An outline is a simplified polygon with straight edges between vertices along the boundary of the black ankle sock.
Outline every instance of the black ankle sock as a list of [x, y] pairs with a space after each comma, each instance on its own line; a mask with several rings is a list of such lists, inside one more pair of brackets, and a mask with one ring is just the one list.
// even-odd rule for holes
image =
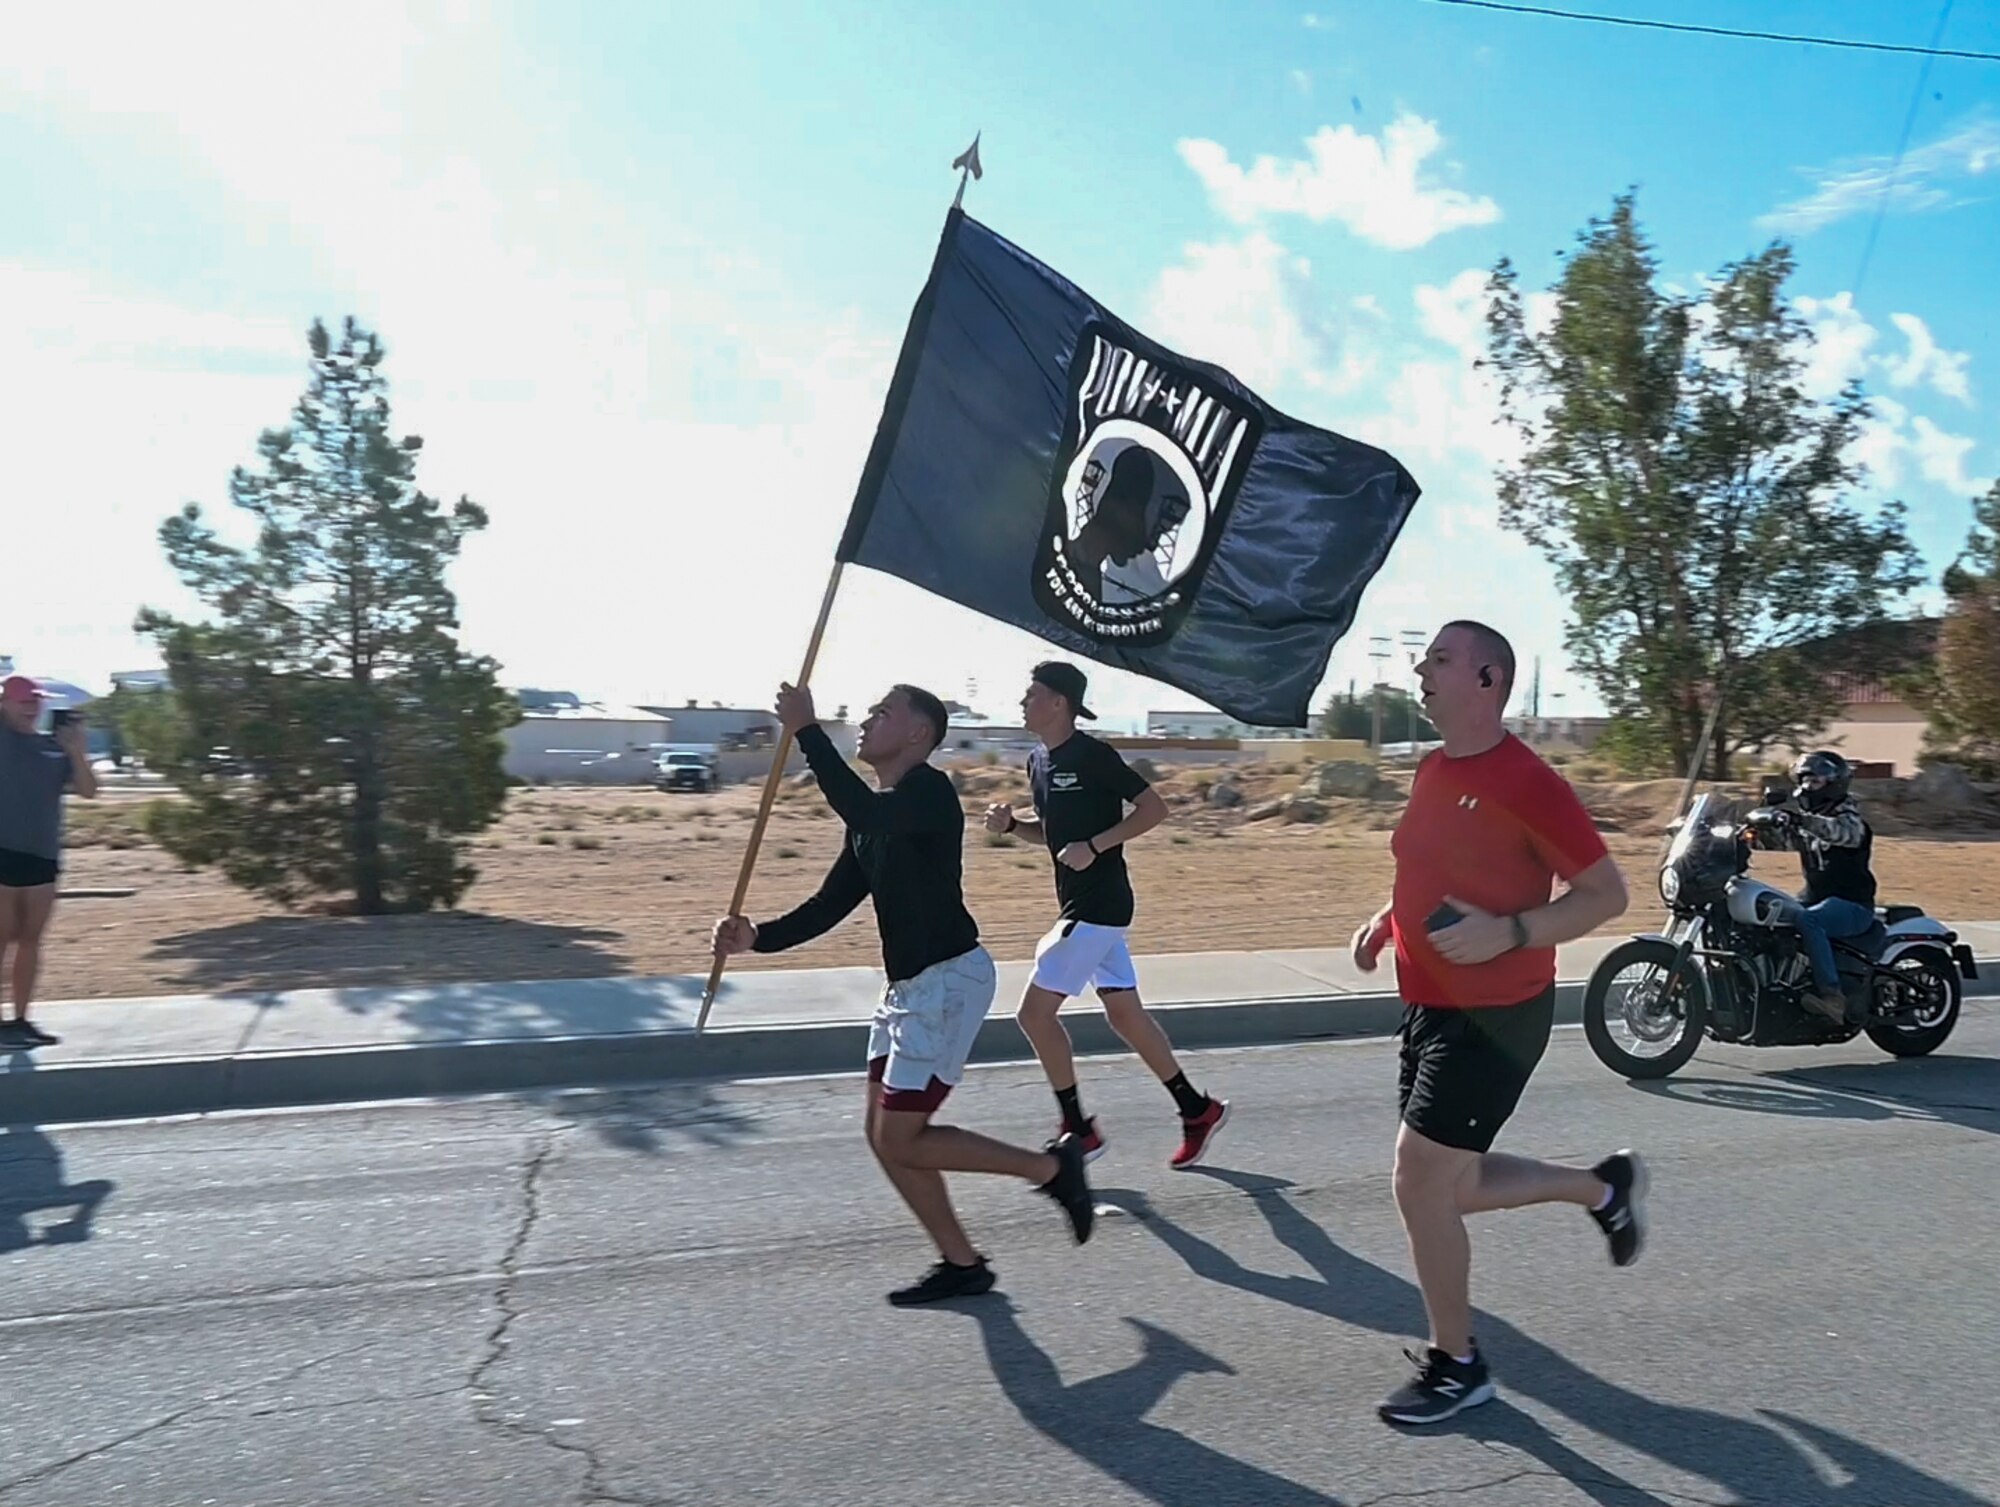
[[1179, 1072], [1164, 1085], [1172, 1095], [1183, 1118], [1196, 1118], [1208, 1108], [1209, 1098], [1191, 1086], [1184, 1072]]
[[1061, 1110], [1065, 1130], [1072, 1134], [1085, 1135], [1091, 1127], [1081, 1108], [1078, 1088], [1073, 1084], [1070, 1088], [1054, 1090]]

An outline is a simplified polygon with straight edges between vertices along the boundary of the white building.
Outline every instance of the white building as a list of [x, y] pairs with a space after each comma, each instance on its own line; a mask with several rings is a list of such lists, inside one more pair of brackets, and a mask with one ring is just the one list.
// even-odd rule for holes
[[[774, 747], [780, 733], [779, 720], [771, 710], [728, 707], [713, 702], [704, 707], [690, 700], [685, 706], [644, 706], [641, 711], [670, 719], [675, 729], [675, 742], [713, 746], [722, 750]], [[831, 720], [841, 720], [846, 714], [842, 707]]]
[[992, 752], [1006, 762], [1022, 759], [1040, 742], [1026, 727], [1018, 724], [997, 724], [980, 719], [954, 720], [949, 723], [946, 737], [937, 754], [942, 760], [978, 758]]
[[1146, 736], [1156, 738], [1217, 739], [1304, 739], [1314, 736], [1309, 729], [1259, 727], [1243, 723], [1221, 712], [1202, 709], [1148, 711], [1146, 722]]
[[673, 721], [635, 707], [580, 701], [573, 697], [544, 694], [533, 697], [540, 704], [524, 710], [520, 721], [503, 733], [503, 769], [509, 777], [560, 783], [646, 784], [654, 774], [652, 746], [674, 741]]

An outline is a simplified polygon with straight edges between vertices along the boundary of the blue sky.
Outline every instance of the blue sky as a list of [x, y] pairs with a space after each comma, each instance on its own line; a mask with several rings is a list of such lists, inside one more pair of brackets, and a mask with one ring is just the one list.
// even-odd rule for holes
[[[1562, 606], [1533, 550], [1497, 529], [1490, 470], [1509, 452], [1475, 370], [1482, 274], [1502, 254], [1545, 287], [1577, 229], [1632, 185], [1669, 277], [1686, 285], [1782, 233], [1797, 245], [1800, 308], [1822, 334], [1815, 381], [1860, 376], [1881, 404], [1865, 445], [1873, 496], [1905, 499], [1930, 565], [1941, 568], [1965, 534], [1970, 494], [1999, 470], [2000, 297], [1990, 273], [2000, 238], [2000, 65], [1938, 59], [1928, 71], [1899, 176], [1886, 174], [1923, 64], [1916, 58], [1628, 30], [1405, 0], [1316, 0], [1301, 6], [888, 4], [861, 10], [809, 5], [345, 6], [338, 28], [308, 8], [202, 6], [198, 24], [155, 7], [12, 9], [0, 32], [0, 338], [13, 434], [4, 545], [17, 563], [0, 606], [0, 653], [87, 684], [152, 660], [128, 628], [138, 604], [183, 605], [154, 540], [157, 522], [186, 499], [222, 509], [226, 476], [298, 393], [306, 323], [355, 311], [388, 341], [399, 425], [425, 435], [424, 486], [481, 500], [495, 520], [458, 570], [467, 643], [502, 660], [509, 680], [619, 699], [762, 699], [796, 665], [902, 332], [955, 182], [946, 164], [979, 129], [988, 171], [967, 208], [1159, 338], [1228, 367], [1278, 405], [1398, 453], [1427, 496], [1334, 663], [1332, 683], [1367, 677], [1367, 638], [1473, 613], [1502, 625], [1579, 711], [1593, 700], [1562, 662]], [[1004, 711], [1037, 648], [1030, 638], [862, 572], [846, 588], [817, 681], [829, 706], [911, 678]], [[1924, 44], [1938, 15], [1931, 4], [1580, 0], [1575, 8]], [[1094, 700], [1116, 721], [1188, 698], [1108, 671]], [[2000, 52], [2000, 9], [1958, 4], [1944, 45]]]

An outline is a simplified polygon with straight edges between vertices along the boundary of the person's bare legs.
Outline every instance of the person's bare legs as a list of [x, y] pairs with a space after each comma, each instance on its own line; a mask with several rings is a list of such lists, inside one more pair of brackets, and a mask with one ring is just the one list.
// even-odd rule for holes
[[15, 911], [14, 952], [11, 979], [12, 1019], [26, 1021], [39, 971], [42, 940], [56, 901], [56, 885], [47, 885], [13, 891]]
[[1052, 1088], [1061, 1091], [1075, 1088], [1077, 1080], [1072, 1042], [1058, 1015], [1066, 996], [1031, 983], [1027, 988], [1017, 1014], [1017, 1020], [1042, 1066]]
[[1551, 1203], [1572, 1203], [1588, 1209], [1600, 1207], [1610, 1186], [1594, 1172], [1510, 1155], [1490, 1152], [1478, 1158], [1458, 1184], [1458, 1209], [1465, 1214], [1495, 1211]]
[[1469, 1292], [1470, 1249], [1457, 1194], [1458, 1185], [1478, 1161], [1477, 1153], [1441, 1145], [1402, 1125], [1397, 1138], [1393, 1178], [1394, 1196], [1405, 1230], [1430, 1326], [1430, 1345], [1456, 1358], [1470, 1355], [1472, 1343]]
[[1469, 1289], [1470, 1245], [1463, 1215], [1562, 1201], [1592, 1209], [1601, 1202], [1609, 1186], [1593, 1173], [1507, 1155], [1460, 1150], [1429, 1139], [1405, 1125], [1400, 1126], [1396, 1147], [1394, 1190], [1430, 1324], [1430, 1345], [1458, 1359], [1470, 1355], [1472, 1343]]
[[20, 900], [24, 892], [20, 888], [0, 887], [0, 968], [4, 968], [10, 951], [14, 945], [20, 930]]
[[935, 1170], [904, 1166], [884, 1151], [883, 1119], [892, 1113], [881, 1106], [882, 1086], [871, 1081], [867, 1086], [868, 1098], [866, 1129], [870, 1146], [883, 1172], [937, 1247], [943, 1260], [962, 1266], [974, 1264], [979, 1258], [951, 1202], [942, 1174]]
[[1163, 1029], [1144, 1007], [1137, 989], [1098, 990], [1108, 1022], [1120, 1038], [1131, 1048], [1163, 1084], [1178, 1076], [1181, 1071], [1168, 1038]]
[[1061, 1165], [1052, 1153], [1027, 1151], [957, 1127], [933, 1125], [930, 1111], [898, 1111], [883, 1106], [881, 1084], [871, 1083], [867, 1126], [870, 1145], [886, 1175], [932, 1239], [945, 1260], [957, 1265], [970, 1265], [979, 1258], [950, 1201], [943, 1172], [958, 1171], [1015, 1176], [1040, 1187], [1055, 1178]]

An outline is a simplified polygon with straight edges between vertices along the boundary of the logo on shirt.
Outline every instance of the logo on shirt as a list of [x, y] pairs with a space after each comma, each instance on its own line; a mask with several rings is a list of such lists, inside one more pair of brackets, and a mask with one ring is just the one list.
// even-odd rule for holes
[[1081, 781], [1078, 772], [1064, 770], [1054, 772], [1051, 776], [1051, 789], [1057, 791], [1071, 791], [1080, 787]]
[[1467, 794], [1460, 797], [1458, 803], [1459, 807], [1468, 811], [1476, 811], [1479, 804], [1479, 797]]
[[1254, 408], [1154, 347], [1144, 354], [1115, 337], [1107, 325], [1094, 321], [1083, 327], [1071, 365], [1066, 431], [1056, 454], [1045, 525], [1034, 563], [1034, 594], [1049, 616], [1104, 643], [1139, 646], [1170, 639], [1192, 605], [1262, 433], [1262, 419]]

